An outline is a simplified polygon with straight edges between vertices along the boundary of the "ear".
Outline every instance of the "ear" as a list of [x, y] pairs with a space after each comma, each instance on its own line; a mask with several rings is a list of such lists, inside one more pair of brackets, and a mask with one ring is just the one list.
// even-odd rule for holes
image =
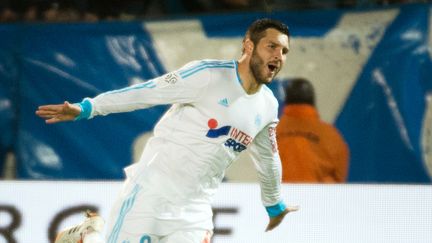
[[254, 45], [252, 41], [248, 38], [246, 38], [243, 43], [244, 53], [249, 54], [247, 55], [252, 55], [253, 49], [254, 49]]

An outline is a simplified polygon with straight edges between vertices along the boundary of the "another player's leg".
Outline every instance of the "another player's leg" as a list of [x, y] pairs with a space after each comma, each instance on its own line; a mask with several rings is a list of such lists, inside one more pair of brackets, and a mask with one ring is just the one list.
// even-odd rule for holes
[[[56, 238], [55, 243], [84, 243], [88, 242], [97, 243], [103, 243], [104, 241], [101, 235], [102, 230], [103, 232], [104, 224], [104, 220], [96, 213], [90, 212], [86, 212], [86, 219], [81, 224], [67, 228], [63, 230], [58, 234]], [[88, 235], [90, 239], [94, 239], [90, 241], [86, 240]]]

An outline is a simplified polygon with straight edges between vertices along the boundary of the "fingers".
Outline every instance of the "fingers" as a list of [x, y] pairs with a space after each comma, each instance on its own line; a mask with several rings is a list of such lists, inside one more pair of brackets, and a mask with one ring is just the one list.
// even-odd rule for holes
[[37, 116], [38, 116], [46, 120], [46, 123], [50, 123], [49, 124], [58, 122], [60, 120], [56, 117], [58, 117], [59, 113], [55, 108], [49, 107], [43, 107], [41, 108], [35, 112]]
[[279, 225], [282, 221], [283, 220], [276, 220], [278, 221], [273, 221], [269, 223], [265, 231], [266, 232], [273, 230], [273, 229]]
[[45, 119], [47, 124], [51, 124], [61, 122], [72, 121], [76, 118], [74, 116], [70, 115], [56, 114], [58, 115], [49, 115], [39, 116], [44, 119]]
[[64, 105], [62, 104], [59, 104], [55, 105], [46, 105], [40, 106], [38, 107], [38, 111], [46, 111], [57, 112], [61, 111]]
[[57, 117], [52, 117], [54, 118], [47, 119], [45, 122], [48, 124], [52, 124], [57, 123], [62, 121], [64, 120], [62, 120]]
[[268, 224], [265, 230], [265, 232], [271, 231], [274, 227], [273, 226], [269, 224], [269, 226]]
[[297, 205], [295, 206], [288, 206], [285, 211], [287, 211], [287, 213], [292, 212], [298, 211], [300, 207]]
[[58, 122], [66, 120], [66, 119], [62, 118], [64, 117], [57, 114], [38, 114], [38, 116], [44, 119], [47, 124], [57, 123]]
[[282, 221], [284, 217], [287, 213], [286, 211], [284, 212], [280, 215], [274, 218], [271, 218], [269, 223], [265, 231], [268, 232], [266, 231], [270, 231], [272, 230], [279, 225]]
[[273, 218], [270, 218], [270, 221], [265, 231], [270, 231], [277, 227], [283, 220], [286, 215], [291, 212], [294, 212], [299, 210], [299, 206], [288, 206], [281, 214]]
[[46, 110], [37, 110], [36, 113], [36, 115], [43, 117], [46, 116], [54, 116], [58, 114], [59, 113], [58, 111]]
[[46, 120], [49, 119], [56, 117], [55, 115], [40, 115], [38, 116]]

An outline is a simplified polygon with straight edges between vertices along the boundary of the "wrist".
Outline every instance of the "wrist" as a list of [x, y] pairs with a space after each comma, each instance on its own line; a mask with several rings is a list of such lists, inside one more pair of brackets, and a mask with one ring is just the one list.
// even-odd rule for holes
[[271, 218], [276, 217], [281, 214], [281, 213], [285, 211], [286, 207], [285, 203], [282, 201], [280, 201], [280, 202], [272, 206], [265, 207], [268, 214]]
[[80, 112], [78, 116], [74, 119], [75, 121], [85, 119], [89, 119], [91, 115], [92, 110], [92, 106], [91, 102], [87, 99], [84, 99], [83, 101], [79, 103], [75, 103], [75, 105], [76, 105], [80, 108]]

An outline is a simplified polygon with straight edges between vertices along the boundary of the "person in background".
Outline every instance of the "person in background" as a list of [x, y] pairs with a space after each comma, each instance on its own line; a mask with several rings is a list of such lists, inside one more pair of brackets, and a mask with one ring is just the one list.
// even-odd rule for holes
[[341, 183], [346, 181], [349, 162], [349, 149], [344, 139], [338, 130], [331, 125], [321, 120], [315, 105], [315, 94], [313, 86], [308, 80], [301, 78], [294, 78], [288, 85], [285, 90], [286, 94], [285, 102], [285, 106], [276, 130], [280, 156], [282, 163], [282, 181], [287, 182], [310, 183]]
[[6, 6], [4, 7], [0, 7], [0, 23], [5, 23], [14, 22], [18, 20], [19, 18], [19, 16], [13, 8]]

